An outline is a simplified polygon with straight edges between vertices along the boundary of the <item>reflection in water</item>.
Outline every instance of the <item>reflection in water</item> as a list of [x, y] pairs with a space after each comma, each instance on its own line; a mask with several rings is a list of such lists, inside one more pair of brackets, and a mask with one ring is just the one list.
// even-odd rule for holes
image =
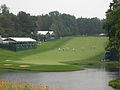
[[107, 67], [105, 67], [105, 70], [108, 72], [119, 72], [120, 70], [120, 68]]
[[32, 83], [34, 85], [38, 84], [37, 85], [41, 84], [43, 85], [47, 85], [57, 88], [67, 88], [67, 90], [116, 90], [108, 86], [108, 82], [111, 80], [115, 79], [120, 76], [119, 71], [119, 69], [107, 68], [103, 68], [101, 69], [90, 69], [81, 71], [65, 72], [45, 72], [39, 73], [23, 72], [3, 72], [5, 73], [1, 72], [0, 74], [0, 78], [6, 79], [7, 80], [11, 80], [15, 81], [15, 80], [19, 82], [25, 82]]

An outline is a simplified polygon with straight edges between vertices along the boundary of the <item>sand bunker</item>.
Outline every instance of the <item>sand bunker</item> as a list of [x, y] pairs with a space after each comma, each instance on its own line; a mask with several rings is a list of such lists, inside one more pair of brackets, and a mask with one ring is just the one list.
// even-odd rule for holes
[[19, 65], [19, 67], [30, 67], [30, 65]]
[[12, 66], [12, 64], [4, 64], [4, 66]]

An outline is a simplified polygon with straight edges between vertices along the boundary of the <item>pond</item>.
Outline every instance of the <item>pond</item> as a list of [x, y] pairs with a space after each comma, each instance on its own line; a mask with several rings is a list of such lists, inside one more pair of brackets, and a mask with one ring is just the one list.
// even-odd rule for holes
[[88, 69], [80, 71], [64, 72], [38, 72], [40, 73], [32, 72], [0, 72], [0, 78], [7, 80], [22, 82], [32, 83], [33, 85], [37, 85], [41, 84], [46, 86], [48, 86], [46, 85], [51, 86], [55, 88], [66, 88], [68, 90], [117, 90], [115, 89], [114, 89], [109, 86], [108, 87], [108, 82], [111, 80], [118, 78], [120, 75], [120, 71], [119, 73], [120, 69], [118, 68], [102, 68], [100, 69]]

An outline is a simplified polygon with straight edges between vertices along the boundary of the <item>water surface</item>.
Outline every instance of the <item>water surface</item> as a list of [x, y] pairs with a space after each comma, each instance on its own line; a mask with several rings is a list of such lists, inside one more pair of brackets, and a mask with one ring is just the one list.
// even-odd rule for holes
[[41, 84], [47, 86], [45, 85], [51, 86], [55, 88], [66, 88], [68, 90], [116, 90], [114, 89], [109, 86], [108, 87], [108, 82], [111, 80], [118, 78], [120, 75], [119, 70], [120, 72], [120, 69], [114, 68], [103, 68], [101, 69], [89, 69], [80, 71], [66, 72], [41, 72], [37, 73], [25, 72], [0, 72], [0, 78], [13, 81], [24, 82], [32, 83], [33, 85], [37, 85]]

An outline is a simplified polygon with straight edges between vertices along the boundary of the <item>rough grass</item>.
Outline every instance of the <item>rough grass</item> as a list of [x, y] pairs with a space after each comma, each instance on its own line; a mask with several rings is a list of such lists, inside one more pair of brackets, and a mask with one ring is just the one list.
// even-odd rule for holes
[[[83, 68], [81, 67], [94, 66], [99, 66], [102, 64], [99, 60], [102, 58], [106, 41], [107, 41], [107, 38], [105, 37], [66, 37], [68, 38], [63, 38], [63, 39], [50, 42], [44, 43], [44, 45], [38, 47], [37, 49], [24, 51], [18, 52], [14, 52], [0, 49], [0, 57], [1, 63], [0, 67], [2, 68], [14, 70], [16, 69], [22, 70], [47, 71], [65, 71], [78, 70]], [[17, 66], [21, 65], [22, 64], [26, 64], [31, 66], [32, 67], [28, 67], [22, 68]], [[2, 64], [4, 63], [13, 64], [12, 66], [6, 67]], [[7, 59], [13, 60], [13, 62], [4, 62], [4, 60], [8, 60]], [[58, 48], [64, 49], [64, 51], [62, 50], [59, 51]], [[75, 49], [73, 52], [73, 48]]]

